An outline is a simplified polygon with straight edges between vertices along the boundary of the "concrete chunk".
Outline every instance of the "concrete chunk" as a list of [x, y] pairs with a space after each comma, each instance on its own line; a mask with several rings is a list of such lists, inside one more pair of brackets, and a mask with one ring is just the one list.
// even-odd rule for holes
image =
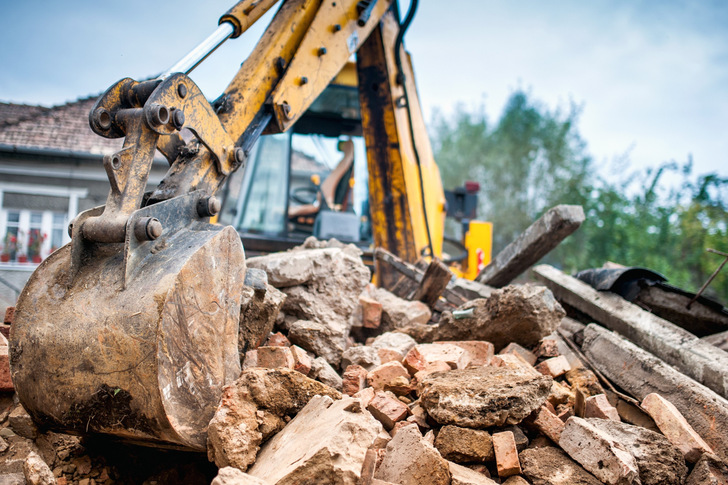
[[452, 462], [448, 462], [449, 469], [451, 473], [452, 477], [451, 485], [496, 485], [497, 483], [485, 475], [464, 466], [462, 466]]
[[309, 376], [337, 390], [342, 390], [343, 386], [343, 382], [341, 377], [331, 365], [322, 357], [317, 357], [312, 362], [311, 371]]
[[218, 474], [212, 481], [211, 485], [267, 485], [267, 483], [257, 478], [247, 474], [236, 468], [232, 467], [224, 467], [219, 469]]
[[410, 425], [401, 429], [387, 446], [384, 460], [375, 473], [375, 478], [403, 485], [450, 485], [451, 479], [448, 462], [442, 458], [436, 449], [429, 443], [423, 439], [416, 425]]
[[472, 310], [472, 315], [456, 319], [451, 312], [444, 312], [439, 323], [437, 340], [447, 341], [456, 340], [483, 340], [493, 343], [497, 352], [513, 341], [525, 347], [531, 347], [537, 344], [540, 340], [553, 332], [566, 313], [546, 287], [527, 284], [528, 285], [510, 286], [494, 291], [489, 298], [472, 300], [458, 308], [457, 315]]
[[567, 419], [559, 444], [569, 455], [573, 459], [578, 462], [598, 479], [609, 485], [615, 485], [640, 484], [639, 473], [636, 461], [632, 454], [622, 445], [584, 419], [576, 417]]
[[369, 346], [352, 346], [344, 351], [342, 355], [341, 367], [345, 369], [347, 367], [354, 364], [359, 365], [368, 370], [380, 365], [382, 363], [377, 350], [373, 347]]
[[346, 397], [339, 401], [334, 401], [326, 396], [315, 396], [285, 428], [262, 447], [255, 463], [248, 471], [249, 474], [271, 484], [316, 483], [333, 483], [349, 485], [356, 485], [361, 477], [361, 472], [367, 450], [375, 443], [382, 429], [381, 424], [362, 408], [358, 400]]
[[28, 485], [56, 485], [56, 480], [50, 468], [37, 453], [31, 452], [26, 459], [23, 465], [23, 472]]
[[549, 446], [530, 448], [522, 451], [519, 456], [524, 475], [530, 480], [533, 485], [602, 485], [602, 482], [592, 475], [560, 449]]
[[549, 393], [552, 380], [549, 376], [532, 376], [520, 371], [506, 368], [476, 367], [468, 369], [451, 371], [443, 373], [434, 373], [424, 378], [419, 385], [420, 403], [434, 420], [441, 424], [448, 424], [472, 428], [482, 428], [507, 424], [516, 424], [544, 403]]
[[672, 443], [679, 448], [684, 455], [686, 460], [692, 463], [697, 462], [703, 453], [712, 453], [713, 451], [710, 447], [695, 431], [688, 423], [685, 418], [677, 409], [674, 405], [657, 393], [650, 393], [642, 401], [641, 406], [653, 419], [660, 430], [667, 438]]
[[702, 456], [693, 469], [686, 482], [686, 485], [728, 485], [728, 466], [720, 460], [717, 456], [707, 453]]
[[520, 345], [514, 342], [511, 342], [499, 352], [499, 355], [508, 354], [513, 354], [522, 357], [525, 362], [532, 366], [536, 363], [537, 357], [536, 355], [527, 349]]
[[491, 435], [487, 431], [458, 427], [459, 426], [446, 425], [441, 428], [435, 440], [435, 446], [445, 459], [459, 463], [492, 461], [494, 458], [494, 453]]

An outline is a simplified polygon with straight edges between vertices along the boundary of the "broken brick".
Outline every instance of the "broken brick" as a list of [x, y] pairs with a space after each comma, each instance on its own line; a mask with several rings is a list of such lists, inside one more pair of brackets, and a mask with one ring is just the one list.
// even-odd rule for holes
[[531, 425], [554, 442], [558, 444], [565, 425], [563, 421], [545, 406], [541, 406], [527, 419], [526, 423]]
[[366, 387], [367, 377], [367, 370], [358, 365], [354, 364], [348, 366], [342, 375], [343, 387], [343, 393], [352, 396]]
[[382, 315], [382, 304], [376, 300], [365, 296], [359, 296], [359, 304], [361, 309], [362, 325], [365, 328], [375, 329], [380, 327]]
[[500, 351], [498, 355], [502, 355], [513, 354], [518, 355], [524, 359], [529, 365], [533, 366], [537, 359], [536, 355], [527, 349], [520, 345], [514, 342], [512, 342]]
[[267, 346], [274, 346], [291, 347], [291, 342], [280, 332], [276, 332], [278, 333], [271, 334], [266, 341], [264, 345]]
[[572, 368], [564, 355], [547, 359], [535, 366], [535, 369], [545, 375], [548, 375], [555, 378], [563, 375]]
[[410, 375], [407, 370], [400, 362], [392, 361], [374, 368], [367, 375], [367, 381], [368, 385], [376, 390], [384, 390], [386, 386], [401, 385], [401, 380], [397, 381], [398, 378], [404, 378], [408, 384]]
[[367, 408], [375, 418], [381, 422], [387, 430], [391, 430], [398, 421], [402, 421], [407, 417], [409, 410], [407, 406], [399, 400], [384, 392], [376, 392], [374, 396], [368, 404]]
[[652, 393], [646, 396], [643, 400], [641, 406], [653, 419], [663, 435], [684, 454], [686, 460], [692, 463], [696, 463], [700, 458], [703, 453], [713, 453], [711, 448], [695, 431], [676, 407], [670, 402], [658, 394]]
[[556, 339], [550, 338], [543, 338], [534, 350], [534, 354], [535, 354], [537, 358], [550, 358], [559, 356], [561, 354], [558, 347], [558, 343]]
[[590, 418], [591, 417], [595, 418], [608, 419], [616, 421], [621, 421], [617, 409], [610, 404], [605, 394], [599, 394], [599, 395], [587, 397], [585, 401], [585, 408], [584, 417]]
[[500, 477], [505, 478], [513, 475], [517, 475], [521, 473], [521, 468], [515, 441], [512, 431], [505, 431], [492, 434], [493, 445], [498, 473]]
[[286, 368], [293, 369], [295, 365], [294, 359], [289, 347], [275, 346], [262, 346], [257, 349], [257, 358], [259, 367], [270, 368]]
[[295, 370], [305, 375], [309, 375], [312, 365], [312, 359], [304, 349], [295, 345], [292, 345], [289, 347], [294, 361], [294, 370]]
[[437, 344], [450, 344], [461, 348], [467, 352], [469, 361], [468, 366], [480, 366], [489, 365], [494, 355], [494, 347], [492, 343], [485, 341], [474, 341], [461, 341], [439, 342], [434, 342]]

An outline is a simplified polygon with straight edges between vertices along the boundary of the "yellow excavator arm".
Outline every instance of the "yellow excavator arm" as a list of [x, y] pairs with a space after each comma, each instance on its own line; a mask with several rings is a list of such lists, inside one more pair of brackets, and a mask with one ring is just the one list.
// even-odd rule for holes
[[[37, 268], [17, 302], [10, 355], [13, 379], [21, 402], [37, 422], [62, 431], [106, 433], [137, 442], [154, 442], [196, 450], [205, 449], [205, 430], [224, 385], [231, 383], [241, 372], [236, 344], [240, 312], [240, 290], [245, 278], [245, 256], [238, 232], [209, 222], [221, 209], [215, 194], [229, 175], [244, 165], [254, 143], [263, 134], [288, 131], [355, 54], [362, 123], [370, 182], [370, 205], [374, 243], [409, 261], [441, 255], [446, 205], [440, 178], [425, 129], [409, 57], [404, 51], [400, 26], [391, 0], [286, 0], [222, 96], [211, 104], [187, 74], [225, 39], [239, 36], [275, 4], [273, 0], [243, 0], [220, 18], [220, 26], [206, 41], [157, 79], [139, 82], [125, 77], [102, 94], [89, 115], [91, 128], [100, 136], [125, 139], [121, 150], [103, 160], [111, 187], [106, 205], [79, 214], [71, 224], [72, 242], [52, 255]], [[169, 173], [152, 193], [143, 193], [156, 149], [170, 161]], [[188, 130], [193, 137], [186, 141], [179, 131]], [[380, 282], [395, 277], [380, 271]]]

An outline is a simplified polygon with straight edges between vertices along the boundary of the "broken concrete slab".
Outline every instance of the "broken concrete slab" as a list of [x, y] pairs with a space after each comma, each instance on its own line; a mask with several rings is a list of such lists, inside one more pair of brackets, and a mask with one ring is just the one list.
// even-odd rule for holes
[[546, 287], [527, 284], [519, 286], [510, 286], [494, 291], [488, 299], [477, 299], [463, 305], [454, 313], [444, 312], [438, 326], [437, 340], [483, 340], [493, 343], [495, 350], [499, 351], [513, 341], [526, 347], [534, 346], [544, 337], [552, 333], [566, 314], [550, 291]]
[[442, 427], [436, 437], [434, 444], [444, 459], [458, 463], [480, 462], [491, 461], [494, 459], [494, 453], [491, 435], [486, 431], [459, 427], [457, 426], [447, 425]]
[[601, 373], [641, 401], [649, 394], [656, 392], [672, 403], [684, 416], [688, 422], [722, 460], [728, 460], [728, 443], [725, 439], [728, 434], [728, 402], [709, 389], [699, 384], [649, 353], [616, 334], [597, 325], [591, 324], [584, 331], [583, 352]]
[[565, 238], [577, 230], [585, 219], [582, 207], [577, 205], [559, 205], [550, 209], [522, 233], [496, 256], [479, 274], [475, 280], [481, 283], [495, 287], [505, 286], [551, 251]]
[[245, 470], [254, 462], [260, 445], [265, 437], [276, 432], [284, 426], [283, 417], [297, 412], [316, 395], [326, 395], [338, 399], [342, 396], [339, 392], [321, 383], [308, 378], [296, 371], [282, 368], [276, 369], [252, 368], [243, 371], [239, 379], [232, 385], [224, 388], [220, 404], [208, 427], [208, 458], [219, 467], [230, 466]]
[[433, 373], [423, 379], [419, 386], [420, 403], [434, 420], [440, 423], [472, 428], [481, 428], [518, 423], [545, 402], [550, 390], [552, 380], [549, 376], [529, 375], [521, 371], [507, 368], [483, 367], [475, 367], [468, 369]]
[[666, 362], [725, 398], [728, 397], [728, 354], [699, 339], [685, 330], [625, 300], [618, 295], [607, 292], [600, 292], [583, 282], [547, 265], [541, 265], [534, 268], [533, 272], [537, 279], [546, 283], [560, 301], [574, 307], [608, 328], [617, 332], [647, 351]]
[[642, 485], [679, 485], [684, 483], [688, 471], [681, 451], [672, 444], [665, 436], [634, 425], [597, 418], [586, 419], [590, 424], [608, 435], [623, 446], [635, 459], [639, 471], [639, 475]]
[[278, 484], [309, 483], [357, 485], [361, 477], [361, 472], [367, 450], [377, 441], [382, 430], [381, 424], [366, 411], [358, 400], [346, 397], [338, 401], [333, 401], [329, 396], [315, 396], [286, 427], [262, 447], [255, 463], [247, 473], [271, 485]]
[[224, 467], [219, 469], [218, 473], [211, 483], [211, 485], [267, 485], [267, 483], [257, 478], [247, 474], [236, 468], [232, 467]]
[[602, 482], [592, 475], [560, 449], [549, 446], [530, 448], [522, 451], [519, 456], [524, 475], [530, 480], [533, 485], [602, 485]]
[[697, 462], [701, 455], [705, 453], [712, 453], [713, 451], [710, 447], [690, 425], [685, 418], [672, 403], [657, 393], [651, 393], [644, 397], [641, 406], [653, 419], [663, 435], [684, 454], [685, 459], [691, 463]]
[[386, 447], [386, 453], [382, 462], [375, 474], [375, 478], [403, 485], [449, 485], [451, 481], [451, 475], [447, 461], [441, 457], [436, 448], [424, 440], [416, 425], [409, 425], [401, 429]]
[[640, 484], [638, 465], [634, 457], [623, 445], [612, 439], [610, 435], [596, 427], [589, 421], [576, 417], [571, 417], [566, 422], [559, 444], [570, 456], [598, 479], [609, 485]]

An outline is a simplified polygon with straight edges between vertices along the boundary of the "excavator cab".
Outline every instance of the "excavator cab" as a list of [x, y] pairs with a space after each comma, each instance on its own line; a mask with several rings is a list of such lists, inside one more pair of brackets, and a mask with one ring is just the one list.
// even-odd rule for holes
[[362, 134], [355, 64], [350, 61], [307, 111], [289, 131], [261, 137], [252, 149], [245, 170], [234, 173], [219, 194], [223, 205], [218, 219], [221, 224], [234, 226], [240, 234], [248, 255], [284, 250], [299, 244], [312, 235], [320, 239], [334, 238], [366, 248], [372, 243], [369, 207], [368, 173], [365, 143]]

